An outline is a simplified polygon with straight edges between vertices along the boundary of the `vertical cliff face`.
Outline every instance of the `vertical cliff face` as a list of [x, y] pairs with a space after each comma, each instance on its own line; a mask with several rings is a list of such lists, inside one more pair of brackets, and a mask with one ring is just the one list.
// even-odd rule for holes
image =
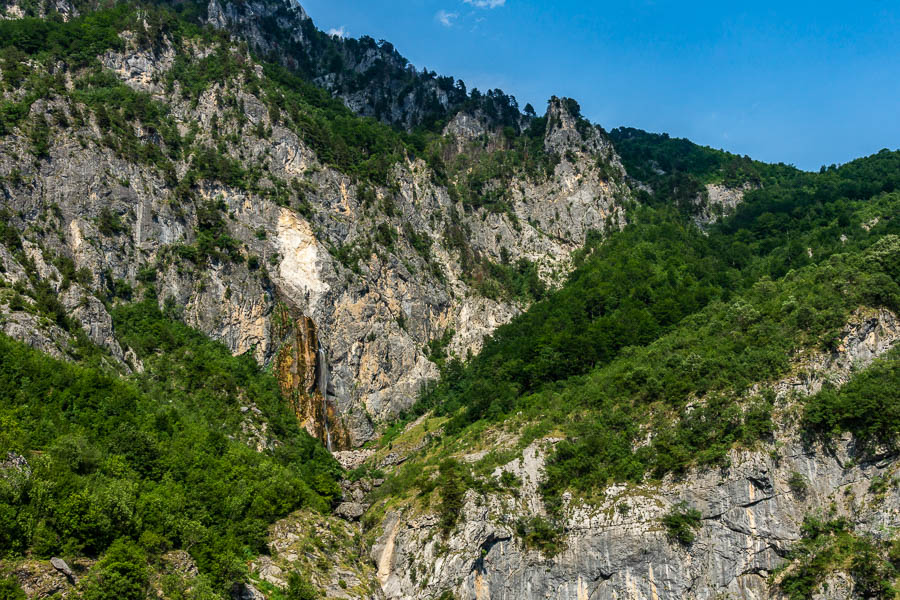
[[304, 316], [292, 320], [285, 305], [276, 306], [273, 322], [277, 339], [286, 339], [276, 354], [273, 363], [273, 368], [283, 393], [301, 424], [310, 434], [319, 439], [331, 450], [344, 450], [351, 446], [350, 434], [335, 408], [333, 388], [329, 389], [330, 373], [326, 355], [319, 342], [315, 325], [311, 318]]
[[[757, 600], [782, 597], [769, 577], [788, 562], [786, 558], [802, 534], [801, 527], [806, 515], [841, 516], [849, 517], [858, 531], [881, 538], [886, 528], [896, 527], [900, 496], [894, 486], [885, 493], [876, 493], [869, 487], [872, 479], [897, 477], [896, 461], [853, 462], [857, 457], [846, 442], [839, 444], [834, 457], [790, 441], [781, 446], [777, 459], [765, 452], [733, 453], [729, 467], [719, 472], [689, 472], [682, 481], [668, 481], [657, 487], [612, 486], [596, 506], [572, 505], [567, 512], [560, 549], [551, 556], [525, 544], [517, 532], [518, 523], [532, 514], [525, 506], [536, 500], [536, 480], [527, 478], [526, 471], [540, 472], [544, 456], [540, 447], [528, 448], [524, 458], [501, 468], [526, 479], [519, 498], [493, 497], [486, 502], [470, 492], [461, 514], [459, 528], [442, 540], [437, 517], [390, 513], [372, 555], [387, 599], [419, 600], [438, 597], [442, 590], [452, 589], [457, 597], [514, 600], [605, 598], [679, 600], [726, 598]], [[673, 540], [661, 520], [683, 501], [701, 513], [695, 540], [688, 546]], [[839, 600], [855, 597], [851, 577], [845, 576], [845, 585], [825, 590], [818, 598]], [[790, 483], [799, 472], [808, 484], [801, 493]]]
[[206, 10], [207, 23], [219, 29], [228, 30], [244, 39], [263, 55], [280, 55], [286, 64], [294, 68], [298, 67], [297, 57], [290, 57], [292, 49], [307, 46], [310, 34], [316, 33], [315, 29], [303, 7], [293, 0], [258, 1], [252, 2], [232, 2], [216, 0], [210, 0]]

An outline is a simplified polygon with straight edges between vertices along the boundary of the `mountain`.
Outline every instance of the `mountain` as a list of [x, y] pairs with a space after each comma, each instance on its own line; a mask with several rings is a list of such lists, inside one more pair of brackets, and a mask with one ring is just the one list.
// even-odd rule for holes
[[[35, 237], [35, 258], [49, 264], [58, 253], [94, 275], [85, 287], [76, 282], [64, 303], [70, 312], [91, 287], [107, 296], [145, 286], [183, 310], [185, 321], [222, 341], [235, 353], [253, 352], [258, 360], [295, 375], [283, 385], [293, 388], [298, 413], [313, 432], [324, 436], [320, 402], [307, 402], [316, 369], [330, 371], [326, 402], [337, 415], [342, 447], [371, 439], [374, 424], [411, 405], [422, 383], [438, 374], [426, 357], [428, 343], [454, 330], [449, 346], [458, 353], [476, 350], [483, 334], [511, 317], [548, 281], [563, 276], [569, 253], [582, 243], [588, 230], [620, 226], [628, 188], [614, 152], [598, 129], [574, 130], [578, 122], [559, 100], [524, 134], [492, 129], [476, 115], [460, 114], [440, 133], [407, 134], [355, 115], [314, 86], [274, 63], [254, 63], [243, 45], [206, 29], [207, 40], [196, 41], [199, 26], [166, 10], [148, 11], [147, 28], [124, 41], [116, 32], [134, 25], [134, 14], [123, 5], [62, 24], [7, 22], [10, 36], [37, 34], [24, 48], [43, 53], [44, 35], [63, 38], [45, 61], [92, 61], [69, 52], [98, 54], [100, 63], [50, 75], [66, 79], [65, 89], [26, 91], [4, 127], [31, 133], [9, 138], [7, 172], [13, 174], [6, 204], [14, 229], [26, 230], [36, 209], [55, 224]], [[102, 307], [91, 300], [93, 341], [107, 346], [115, 360], [126, 362]], [[56, 330], [41, 337], [41, 348], [64, 355], [67, 335]], [[297, 365], [310, 348], [314, 364]], [[21, 164], [17, 157], [37, 154], [38, 161]], [[30, 207], [35, 197], [47, 198], [47, 206]]]
[[813, 174], [630, 128], [607, 131], [583, 118], [576, 100], [552, 97], [541, 117], [498, 90], [484, 93], [411, 66], [390, 43], [329, 37], [293, 1], [120, 3], [36, 0], [4, 3], [0, 32], [0, 174], [3, 190], [0, 241], [0, 597], [133, 598], [527, 598], [892, 597], [900, 565], [896, 541], [897, 340], [900, 335], [900, 153], [887, 151]]

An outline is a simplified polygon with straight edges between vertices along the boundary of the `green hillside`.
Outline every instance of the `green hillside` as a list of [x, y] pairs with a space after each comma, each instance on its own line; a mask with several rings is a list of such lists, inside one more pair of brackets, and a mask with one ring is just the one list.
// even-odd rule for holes
[[[321, 444], [302, 431], [280, 394], [277, 383], [248, 356], [234, 357], [221, 345], [163, 315], [152, 301], [123, 307], [116, 311], [116, 329], [143, 361], [144, 372], [127, 378], [101, 368], [61, 362], [0, 336], [0, 456], [12, 452], [28, 460], [31, 477], [0, 477], [0, 554], [6, 556], [27, 553], [37, 557], [98, 555], [110, 548], [142, 557], [141, 563], [175, 547], [189, 550], [215, 590], [245, 576], [245, 558], [265, 551], [266, 527], [273, 521], [303, 507], [327, 512], [341, 493], [336, 483], [341, 470]], [[268, 447], [257, 450], [258, 439], [249, 438], [242, 423], [266, 422]], [[89, 598], [140, 597], [129, 593], [118, 596], [98, 583], [97, 595], [87, 592]], [[134, 583], [140, 591], [146, 587], [146, 572]]]
[[[631, 224], [605, 241], [589, 244], [577, 257], [579, 265], [563, 287], [491, 336], [480, 354], [464, 362], [456, 358], [445, 362], [441, 379], [424, 393], [413, 414], [429, 411], [449, 418], [444, 437], [425, 460], [433, 465], [493, 427], [521, 433], [519, 447], [550, 433], [566, 437], [551, 458], [543, 493], [552, 506], [567, 489], [591, 495], [613, 481], [640, 481], [682, 471], [691, 466], [720, 464], [734, 444], [749, 446], [772, 435], [772, 397], [747, 397], [745, 391], [755, 382], [775, 379], [790, 371], [792, 357], [805, 348], [830, 350], [852, 311], [865, 307], [900, 310], [900, 192], [900, 153], [887, 151], [820, 174], [796, 173], [750, 193], [735, 215], [703, 232], [672, 208], [634, 207]], [[809, 401], [808, 428], [822, 432], [851, 431], [868, 440], [879, 434], [885, 442], [900, 428], [893, 384], [897, 353], [859, 382], [863, 389], [880, 388], [887, 394], [871, 400], [876, 410], [850, 410], [860, 392], [851, 387], [835, 396], [829, 391]], [[411, 464], [397, 475], [397, 487], [433, 488], [421, 464]], [[639, 445], [648, 430], [654, 432], [651, 444]]]

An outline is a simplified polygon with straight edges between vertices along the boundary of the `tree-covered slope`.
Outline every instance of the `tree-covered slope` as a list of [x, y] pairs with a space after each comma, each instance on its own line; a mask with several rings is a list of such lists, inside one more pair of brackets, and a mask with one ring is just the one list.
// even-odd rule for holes
[[[453, 389], [450, 413], [462, 406], [479, 406], [482, 398], [514, 396], [540, 388], [544, 384], [585, 373], [595, 366], [610, 362], [621, 348], [649, 344], [688, 315], [695, 314], [712, 301], [727, 302], [763, 280], [778, 281], [791, 271], [821, 264], [834, 255], [856, 256], [874, 243], [898, 233], [896, 179], [900, 169], [900, 154], [885, 152], [822, 174], [801, 174], [751, 193], [735, 215], [704, 233], [671, 210], [635, 209], [632, 224], [606, 241], [592, 241], [577, 255], [579, 265], [562, 288], [493, 335], [480, 355], [466, 365], [452, 364], [436, 394]], [[897, 273], [885, 263], [883, 292], [873, 283], [869, 303], [895, 307], [889, 282], [896, 281]], [[506, 394], [474, 393], [462, 381], [515, 385]], [[485, 411], [470, 408], [479, 418]], [[444, 403], [429, 397], [426, 402]]]
[[[115, 313], [116, 328], [143, 364], [141, 372], [126, 378], [99, 367], [60, 362], [5, 337], [0, 338], [0, 457], [19, 457], [19, 466], [4, 466], [0, 480], [0, 553], [4, 556], [97, 556], [125, 544], [140, 555], [141, 576], [129, 575], [134, 590], [118, 598], [142, 598], [148, 586], [144, 563], [171, 549], [189, 550], [213, 590], [224, 591], [231, 582], [246, 578], [246, 558], [265, 551], [266, 529], [272, 522], [304, 506], [325, 513], [341, 494], [336, 482], [340, 469], [324, 448], [301, 428], [282, 399], [276, 381], [247, 356], [233, 357], [224, 347], [160, 313], [153, 302], [122, 306]], [[87, 584], [86, 597], [113, 598], [114, 592], [101, 581]]]

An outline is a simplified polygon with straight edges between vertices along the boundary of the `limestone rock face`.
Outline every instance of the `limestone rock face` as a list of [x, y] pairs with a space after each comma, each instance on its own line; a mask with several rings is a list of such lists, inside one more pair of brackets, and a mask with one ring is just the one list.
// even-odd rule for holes
[[207, 9], [207, 19], [210, 24], [221, 29], [227, 29], [248, 40], [250, 44], [265, 54], [271, 54], [280, 50], [278, 42], [274, 40], [272, 35], [267, 35], [262, 29], [262, 22], [273, 22], [292, 42], [301, 43], [306, 41], [302, 25], [310, 18], [300, 4], [292, 0], [237, 2], [210, 0]]
[[[156, 53], [141, 47], [135, 34], [124, 33], [122, 49], [100, 56], [101, 62], [125, 84], [167, 106], [181, 134], [193, 136], [195, 146], [217, 148], [239, 164], [264, 174], [254, 189], [200, 179], [187, 199], [176, 194], [177, 182], [192, 170], [192, 157], [176, 157], [168, 172], [109, 148], [91, 111], [62, 100], [34, 102], [32, 113], [69, 115], [70, 128], [53, 128], [48, 157], [20, 161], [31, 152], [26, 135], [10, 135], [0, 140], [0, 174], [4, 179], [3, 212], [23, 235], [22, 251], [1, 248], [0, 329], [56, 357], [76, 356], [76, 341], [64, 321], [39, 317], [32, 298], [34, 285], [49, 285], [65, 312], [123, 371], [142, 369], [132, 353], [118, 342], [107, 305], [139, 299], [148, 289], [186, 321], [239, 354], [248, 353], [283, 375], [282, 386], [300, 419], [323, 440], [330, 434], [335, 448], [355, 447], [374, 437], [376, 425], [409, 407], [438, 369], [428, 358], [428, 343], [453, 330], [447, 351], [462, 357], [480, 349], [483, 338], [523, 310], [522, 301], [479, 293], [468, 263], [530, 260], [551, 286], [569, 273], [569, 253], [581, 245], [589, 231], [623, 227], [628, 184], [611, 174], [622, 169], [599, 130], [572, 129], [564, 105], [553, 108], [558, 125], [548, 129], [547, 144], [562, 153], [554, 171], [539, 179], [515, 178], [509, 188], [509, 210], [500, 214], [456, 201], [421, 159], [394, 164], [386, 186], [374, 186], [351, 178], [321, 162], [307, 144], [270, 113], [244, 75], [210, 85], [195, 101], [186, 100], [177, 81], [169, 91], [164, 82], [176, 59], [174, 46], [164, 41]], [[209, 15], [231, 22], [254, 11], [273, 10], [273, 18], [297, 19], [301, 9], [291, 2], [276, 10], [273, 3], [212, 3]], [[198, 255], [201, 229], [209, 220], [234, 242], [232, 257]], [[476, 114], [456, 118], [455, 132], [470, 128], [500, 147], [504, 133]], [[135, 127], [137, 140], [166, 148], [158, 132]], [[180, 50], [200, 59], [210, 49], [190, 44]], [[255, 74], [262, 71], [247, 55], [235, 55]], [[242, 107], [242, 123], [225, 101]], [[598, 152], [613, 171], [598, 168]], [[61, 270], [70, 260], [75, 274]], [[462, 245], [448, 242], [453, 231]]]
[[747, 183], [740, 187], [729, 187], [722, 184], [707, 184], [705, 194], [698, 198], [695, 204], [695, 210], [694, 221], [701, 226], [709, 225], [733, 213], [743, 200], [746, 193], [756, 188], [753, 184]]
[[354, 599], [383, 600], [375, 575], [375, 567], [361, 551], [360, 535], [361, 529], [359, 524], [307, 511], [300, 511], [274, 524], [269, 528], [268, 543], [270, 555], [258, 558], [251, 563], [250, 570], [253, 578], [282, 589], [286, 587], [291, 572], [304, 573], [321, 592], [321, 597], [347, 600]]
[[295, 321], [291, 319], [284, 305], [275, 308], [281, 312], [276, 327], [288, 328], [288, 341], [282, 345], [274, 360], [274, 367], [283, 394], [289, 401], [302, 426], [319, 439], [331, 450], [347, 449], [352, 441], [342, 420], [338, 416], [333, 402], [334, 390], [330, 385], [330, 371], [325, 354], [319, 344], [314, 323], [309, 317], [301, 317]]
[[[15, 578], [28, 598], [43, 598], [56, 597], [65, 599], [78, 597], [74, 586], [79, 574], [84, 574], [94, 565], [94, 561], [79, 558], [70, 565], [55, 557], [52, 561], [28, 560], [21, 561], [14, 566], [9, 574]], [[5, 565], [0, 564], [0, 569]], [[60, 567], [55, 566], [59, 563]]]
[[[454, 590], [458, 597], [536, 600], [546, 598], [706, 599], [724, 596], [762, 600], [778, 596], [769, 586], [768, 577], [778, 566], [799, 536], [804, 517], [837, 503], [839, 515], [850, 517], [864, 531], [875, 534], [898, 525], [899, 496], [895, 487], [884, 497], [875, 498], [869, 491], [869, 481], [876, 476], [893, 476], [897, 471], [897, 460], [851, 466], [853, 454], [844, 441], [836, 458], [793, 442], [785, 445], [776, 459], [763, 452], [733, 453], [730, 467], [722, 472], [691, 472], [681, 481], [669, 481], [657, 489], [616, 487], [606, 490], [605, 500], [595, 507], [571, 504], [566, 511], [564, 550], [550, 558], [525, 546], [515, 533], [517, 519], [531, 515], [540, 498], [526, 491], [520, 499], [493, 498], [483, 506], [470, 493], [458, 527], [445, 542], [440, 539], [437, 517], [409, 517], [394, 512], [388, 515], [372, 554], [386, 598], [410, 600], [436, 597], [445, 589]], [[702, 522], [695, 541], [687, 548], [669, 539], [660, 519], [675, 505], [683, 501], [702, 512]], [[810, 482], [807, 492], [800, 498], [787, 482], [798, 471]], [[846, 581], [842, 586], [831, 586], [823, 598], [848, 598]], [[412, 565], [418, 577], [414, 580], [407, 565]]]

